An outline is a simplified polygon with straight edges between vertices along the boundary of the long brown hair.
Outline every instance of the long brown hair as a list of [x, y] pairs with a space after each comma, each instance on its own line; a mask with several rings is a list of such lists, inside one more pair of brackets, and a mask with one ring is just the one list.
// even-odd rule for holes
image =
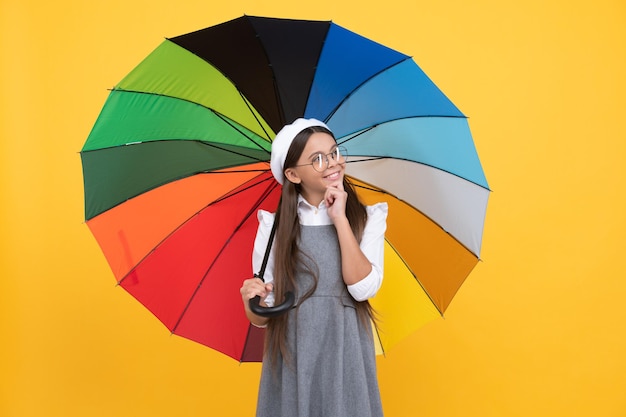
[[[295, 291], [297, 287], [296, 272], [299, 268], [307, 268], [306, 263], [301, 261], [308, 256], [301, 252], [297, 244], [300, 236], [300, 230], [297, 209], [298, 196], [302, 185], [292, 183], [285, 179], [282, 189], [281, 201], [275, 215], [275, 222], [278, 222], [274, 243], [274, 290], [277, 302], [280, 302], [287, 291]], [[286, 343], [286, 334], [288, 314], [269, 319], [266, 335], [266, 350], [270, 355], [271, 363], [275, 364], [281, 355], [287, 362], [290, 360]], [[367, 212], [365, 207], [358, 197], [350, 181], [344, 175], [343, 186], [348, 195], [346, 203], [346, 214], [357, 241], [361, 240], [367, 219]], [[317, 132], [330, 134], [334, 139], [332, 132], [322, 126], [311, 126], [297, 134], [291, 144], [284, 163], [284, 170], [296, 165], [310, 136]], [[369, 302], [366, 300], [361, 302], [355, 302], [358, 317], [361, 323], [367, 328], [372, 322], [376, 324], [373, 310]], [[315, 290], [315, 286], [300, 298], [299, 303], [309, 297]], [[316, 284], [317, 280], [316, 271], [307, 270], [314, 278]]]

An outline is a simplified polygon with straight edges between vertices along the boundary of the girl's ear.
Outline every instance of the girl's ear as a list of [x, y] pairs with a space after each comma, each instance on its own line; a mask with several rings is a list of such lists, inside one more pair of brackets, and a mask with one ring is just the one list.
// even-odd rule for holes
[[284, 172], [286, 179], [295, 184], [300, 184], [301, 180], [297, 173], [295, 169], [289, 168], [284, 171]]

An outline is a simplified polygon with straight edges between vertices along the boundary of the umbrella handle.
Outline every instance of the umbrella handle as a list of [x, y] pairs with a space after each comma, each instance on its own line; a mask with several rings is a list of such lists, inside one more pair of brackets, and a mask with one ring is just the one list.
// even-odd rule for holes
[[260, 296], [256, 296], [249, 300], [249, 306], [251, 311], [255, 314], [259, 316], [271, 318], [283, 314], [293, 307], [295, 300], [294, 293], [290, 291], [285, 294], [285, 300], [282, 304], [271, 307], [263, 307], [259, 305], [261, 300]]

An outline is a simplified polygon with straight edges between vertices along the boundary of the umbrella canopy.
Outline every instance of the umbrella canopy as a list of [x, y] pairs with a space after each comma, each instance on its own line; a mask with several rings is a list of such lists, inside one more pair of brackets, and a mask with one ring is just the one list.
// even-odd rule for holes
[[164, 41], [113, 88], [81, 152], [83, 166], [86, 222], [101, 247], [118, 283], [151, 311], [171, 332], [206, 345], [240, 361], [258, 361], [262, 359], [263, 332], [248, 325], [238, 291], [243, 280], [252, 276], [251, 253], [257, 226], [256, 211], [276, 209], [281, 189], [269, 169], [271, 142], [277, 130], [299, 117], [313, 117], [326, 122], [350, 156], [346, 172], [365, 203], [388, 202], [389, 212], [385, 254], [385, 283], [373, 302], [380, 315], [379, 349], [389, 348], [428, 320], [443, 314], [461, 285], [478, 261], [489, 189], [465, 117], [409, 57], [327, 21], [292, 20], [246, 16]]

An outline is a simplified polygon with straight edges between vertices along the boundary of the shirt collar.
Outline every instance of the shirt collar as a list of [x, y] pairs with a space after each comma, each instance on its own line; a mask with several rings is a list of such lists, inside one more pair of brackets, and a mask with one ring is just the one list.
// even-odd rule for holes
[[323, 201], [316, 207], [307, 202], [300, 194], [298, 198], [297, 210], [300, 224], [310, 226], [315, 226], [332, 224], [332, 222], [328, 215], [326, 203]]
[[300, 194], [298, 194], [298, 209], [301, 210], [315, 211], [320, 210], [324, 210], [326, 209], [326, 205], [324, 199], [317, 207], [311, 204]]
[[306, 200], [302, 195], [303, 194], [298, 194], [298, 207], [307, 208], [313, 210], [317, 209], [320, 210], [326, 208], [326, 201], [322, 200], [322, 202], [316, 207], [312, 204], [307, 201]]

